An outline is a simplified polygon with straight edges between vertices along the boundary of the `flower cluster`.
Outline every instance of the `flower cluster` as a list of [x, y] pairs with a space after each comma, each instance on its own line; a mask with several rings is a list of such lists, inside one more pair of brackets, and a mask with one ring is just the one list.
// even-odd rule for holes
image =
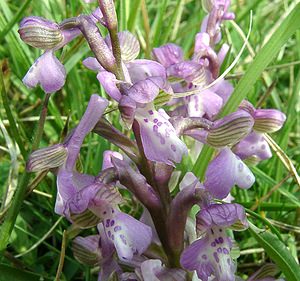
[[[230, 191], [235, 185], [248, 190], [256, 179], [246, 164], [255, 164], [271, 157], [271, 151], [263, 134], [278, 131], [285, 121], [285, 114], [273, 109], [257, 109], [245, 99], [237, 111], [222, 118], [217, 117], [233, 91], [233, 87], [227, 80], [219, 79], [213, 86], [209, 85], [219, 77], [220, 67], [229, 49], [229, 45], [223, 44], [216, 53], [215, 47], [221, 40], [221, 26], [225, 20], [234, 20], [234, 14], [229, 11], [230, 0], [204, 0], [203, 6], [207, 14], [195, 39], [194, 52], [190, 59], [185, 61], [181, 47], [171, 43], [152, 49], [152, 59], [137, 59], [141, 47], [135, 36], [127, 31], [118, 32], [116, 15], [113, 0], [99, 0], [99, 7], [89, 15], [82, 15], [57, 23], [38, 17], [27, 17], [21, 22], [19, 32], [23, 41], [34, 47], [44, 49], [44, 53], [29, 70], [23, 80], [24, 84], [29, 87], [40, 85], [47, 94], [61, 90], [66, 80], [66, 70], [53, 53], [78, 36], [83, 35], [95, 57], [87, 57], [83, 62], [84, 66], [96, 73], [98, 80], [108, 96], [106, 100], [95, 94], [91, 95], [87, 108], [79, 123], [60, 144], [34, 151], [28, 160], [27, 170], [33, 172], [51, 170], [57, 175], [57, 193], [55, 212], [65, 217], [79, 229], [97, 227], [99, 234], [83, 237], [78, 235], [73, 242], [74, 257], [80, 262], [94, 266], [100, 266], [99, 280], [178, 280], [188, 280], [190, 274], [194, 274], [193, 280], [207, 280], [235, 281], [236, 262], [230, 253], [234, 242], [227, 230], [243, 231], [248, 227], [245, 211], [241, 205], [231, 202]], [[97, 176], [81, 173], [76, 164], [84, 138], [93, 131], [114, 144], [120, 151], [106, 151], [103, 156], [102, 168]], [[176, 166], [188, 154], [195, 160], [204, 143], [217, 150], [214, 158], [209, 164], [202, 184], [192, 172], [184, 174], [179, 184]], [[110, 102], [118, 105], [122, 125], [132, 133], [132, 138], [116, 129], [103, 115]], [[135, 218], [124, 212], [124, 200], [121, 195], [129, 193], [140, 202], [143, 213], [140, 218]], [[108, 29], [109, 35], [104, 38], [98, 29], [97, 23]], [[190, 211], [195, 204], [200, 208], [199, 212], [193, 217]]]

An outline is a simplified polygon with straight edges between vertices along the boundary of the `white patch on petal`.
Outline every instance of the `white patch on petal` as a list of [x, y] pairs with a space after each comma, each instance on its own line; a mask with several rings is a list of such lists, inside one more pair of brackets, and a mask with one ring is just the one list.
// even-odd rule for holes
[[177, 135], [175, 130], [171, 123], [159, 112], [155, 110], [153, 104], [149, 104], [143, 108], [139, 108], [136, 112], [135, 118], [139, 123], [142, 142], [145, 154], [148, 159], [152, 161], [162, 162], [172, 166], [174, 162], [178, 163], [181, 161], [183, 154], [187, 154], [187, 149], [185, 144], [181, 141]]

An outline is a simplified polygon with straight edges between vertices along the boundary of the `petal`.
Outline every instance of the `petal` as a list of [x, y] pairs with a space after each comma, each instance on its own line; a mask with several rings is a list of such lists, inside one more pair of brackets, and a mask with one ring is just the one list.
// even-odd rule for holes
[[283, 125], [286, 119], [286, 115], [280, 111], [279, 110], [271, 109], [257, 109], [259, 110], [255, 110], [254, 114], [253, 118], [254, 117], [255, 121], [253, 129], [258, 132], [267, 133], [272, 133], [278, 131]]
[[[70, 214], [70, 201], [76, 200], [77, 202], [76, 207], [78, 211], [76, 212], [81, 212], [86, 209], [92, 194], [87, 197], [88, 192], [83, 195], [79, 193], [81, 189], [82, 190], [86, 187], [88, 187], [94, 183], [95, 177], [90, 175], [82, 174], [76, 172], [72, 172], [68, 171], [61, 167], [58, 172], [57, 179], [57, 195], [55, 205], [55, 212], [61, 215], [65, 214], [68, 218]], [[75, 201], [73, 205], [75, 209]], [[94, 188], [92, 186], [91, 190]]]
[[152, 52], [152, 55], [156, 61], [157, 61], [161, 64], [166, 68], [173, 64], [183, 61], [183, 50], [177, 45], [170, 43], [167, 44], [162, 46], [158, 48], [154, 48]]
[[230, 46], [228, 44], [224, 43], [218, 53], [218, 59], [221, 66], [230, 48]]
[[205, 208], [200, 210], [197, 215], [197, 229], [200, 233], [210, 228], [218, 226], [221, 227], [229, 227], [233, 225], [239, 225], [240, 228], [236, 230], [243, 230], [248, 228], [248, 224], [244, 208], [238, 204], [227, 203], [222, 204], [213, 204]]
[[47, 93], [52, 93], [57, 91], [61, 89], [65, 82], [66, 76], [66, 72], [64, 67], [56, 57], [54, 56], [53, 51], [47, 51], [40, 57], [39, 57], [31, 67], [23, 79], [23, 83], [29, 88], [33, 88], [40, 84], [42, 89]]
[[152, 231], [150, 227], [144, 224], [132, 217], [115, 209], [111, 208], [107, 210], [107, 214], [103, 223], [105, 231], [108, 237], [115, 246], [118, 256], [122, 260], [131, 260], [133, 257], [133, 255], [140, 255], [147, 249], [151, 242], [152, 238]]
[[192, 185], [195, 185], [195, 189], [197, 187], [203, 188], [203, 187], [199, 181], [199, 179], [191, 172], [187, 172], [184, 176], [182, 180], [179, 185], [179, 189], [182, 190]]
[[114, 167], [113, 163], [112, 162], [112, 157], [119, 158], [117, 159], [123, 160], [123, 155], [120, 153], [115, 151], [107, 150], [105, 152], [104, 150], [103, 157], [102, 170], [104, 170], [108, 168]]
[[85, 59], [84, 59], [82, 63], [83, 63], [84, 66], [91, 70], [99, 72], [99, 71], [103, 71], [104, 69], [97, 60], [97, 59], [93, 57], [89, 57]]
[[211, 161], [208, 167], [206, 172], [204, 185], [211, 194], [218, 199], [222, 199], [226, 197], [229, 193], [232, 187], [236, 184], [242, 188], [250, 188], [253, 184], [255, 180], [254, 176], [248, 167], [241, 161], [239, 157], [232, 153], [229, 148], [225, 148]]
[[153, 161], [162, 162], [172, 166], [174, 162], [178, 163], [181, 161], [183, 154], [187, 154], [187, 150], [186, 146], [178, 137], [175, 130], [172, 125], [162, 114], [155, 110], [152, 105], [148, 105], [147, 107], [138, 109], [135, 118], [139, 124], [141, 137], [145, 155], [149, 160]]
[[203, 65], [200, 64], [196, 62], [190, 61], [185, 61], [174, 64], [167, 68], [167, 76], [170, 77], [174, 77], [181, 78], [190, 83], [201, 86], [204, 86], [207, 82], [206, 74]]
[[[76, 185], [73, 180], [73, 177], [74, 173], [61, 168], [58, 173], [57, 178], [57, 194], [55, 206], [55, 212], [58, 214], [63, 215], [67, 206], [67, 201], [75, 195], [79, 189]], [[90, 183], [90, 180], [89, 182], [85, 176], [83, 180], [88, 182], [86, 183]], [[77, 179], [81, 177], [78, 173], [77, 178]], [[88, 178], [91, 180], [92, 182], [92, 178]]]
[[213, 122], [208, 131], [207, 143], [214, 147], [219, 147], [219, 148], [235, 144], [246, 136], [251, 132], [254, 122], [254, 121], [251, 115], [245, 111], [241, 110], [232, 113], [224, 117]]
[[28, 44], [34, 47], [43, 49], [47, 49], [47, 50], [55, 48], [63, 39], [62, 31], [60, 30], [59, 25], [53, 22], [43, 18], [39, 17], [31, 16], [32, 17], [27, 17], [22, 20], [20, 24], [20, 27], [18, 31], [22, 40]]
[[208, 33], [204, 32], [199, 32], [201, 33], [197, 33], [195, 39], [194, 53], [205, 50], [206, 48], [210, 46], [210, 37]]
[[102, 260], [102, 255], [100, 247], [100, 235], [89, 235], [91, 236], [83, 237], [79, 236], [74, 239], [72, 245], [72, 249], [74, 257], [81, 263], [91, 266], [96, 266], [100, 264]]
[[119, 103], [119, 108], [121, 115], [122, 119], [128, 128], [129, 129], [131, 128], [134, 120], [137, 105], [136, 103], [133, 99], [126, 95], [123, 95], [120, 100]]
[[61, 166], [64, 163], [67, 156], [67, 150], [64, 145], [60, 144], [57, 144], [52, 146], [43, 148], [36, 150], [30, 154], [30, 156], [26, 164], [26, 170], [32, 172], [38, 172], [43, 171]]
[[121, 99], [122, 95], [116, 84], [118, 82], [115, 76], [115, 75], [110, 72], [104, 71], [100, 71], [97, 76], [97, 78], [100, 83], [103, 87], [107, 94], [113, 99], [117, 101], [118, 101]]
[[133, 61], [126, 64], [126, 66], [129, 72], [131, 80], [133, 84], [137, 82], [138, 81], [145, 80], [146, 78], [153, 77], [160, 77], [164, 79], [166, 79], [166, 75], [165, 68], [160, 64], [154, 61], [143, 59], [139, 59]]
[[229, 255], [230, 251], [231, 245], [230, 241], [224, 232], [226, 231], [222, 229], [212, 229], [212, 233], [209, 232], [204, 238], [195, 241], [183, 251], [180, 261], [183, 267], [189, 270], [196, 270], [197, 274], [200, 279], [204, 281], [208, 281], [210, 276], [214, 275], [218, 281], [234, 281], [235, 277], [234, 273], [235, 271], [235, 267]]
[[[133, 61], [138, 55], [140, 51], [140, 47], [139, 43], [137, 39], [131, 32], [127, 31], [123, 31], [118, 33], [119, 43], [120, 44], [122, 60], [125, 62]], [[112, 48], [111, 43], [110, 36], [108, 35], [105, 39], [105, 41], [110, 48]]]
[[210, 90], [214, 92], [218, 95], [223, 99], [223, 104], [225, 104], [228, 100], [234, 89], [232, 85], [232, 84], [225, 80], [221, 80], [221, 81], [214, 85]]
[[93, 129], [101, 117], [105, 109], [108, 105], [108, 101], [94, 93], [90, 98], [87, 108], [78, 125], [75, 129], [72, 135], [68, 141], [66, 145], [68, 150], [68, 156], [66, 160], [65, 166], [68, 171], [73, 171], [78, 155], [80, 151], [80, 148], [86, 135]]
[[153, 101], [155, 98], [159, 93], [159, 87], [149, 79], [145, 79], [137, 82], [128, 90], [128, 96], [133, 100], [136, 102], [144, 104]]
[[191, 117], [201, 117], [205, 115], [205, 114], [210, 118], [218, 114], [223, 104], [223, 100], [216, 94], [210, 90], [204, 90], [199, 93], [186, 98], [187, 107], [188, 111], [188, 115]]
[[267, 142], [264, 137], [263, 134], [255, 133], [257, 132], [252, 132], [252, 133], [242, 140], [235, 146], [233, 150], [235, 154], [239, 156], [242, 160], [254, 156], [258, 157], [260, 160], [264, 160], [269, 158], [272, 157], [272, 153], [268, 143]]
[[143, 278], [144, 281], [185, 281], [186, 279], [186, 273], [181, 269], [174, 269], [176, 268], [169, 269], [162, 265], [162, 262], [159, 260], [150, 259], [145, 261], [141, 264], [141, 274]]

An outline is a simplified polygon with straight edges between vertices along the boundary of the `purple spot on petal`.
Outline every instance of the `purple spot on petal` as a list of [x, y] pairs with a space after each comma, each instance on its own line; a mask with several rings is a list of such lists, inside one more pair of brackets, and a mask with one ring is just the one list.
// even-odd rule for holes
[[111, 212], [114, 213], [115, 212], [113, 208]]
[[122, 229], [121, 226], [115, 226], [114, 228], [114, 232], [120, 231]]
[[159, 122], [158, 121], [158, 119], [156, 118], [152, 121], [155, 123]]
[[111, 220], [110, 226], [112, 227], [114, 225], [115, 221], [113, 220]]
[[110, 219], [107, 219], [106, 221], [106, 225], [104, 226], [109, 227], [110, 223]]
[[111, 231], [108, 231], [108, 236], [111, 237]]
[[216, 262], [219, 263], [219, 258], [217, 252], [214, 252], [213, 255]]
[[222, 253], [222, 248], [219, 247], [217, 250], [218, 253]]
[[223, 253], [227, 255], [228, 253], [229, 255], [229, 252], [227, 248], [223, 248]]
[[176, 152], [176, 148], [174, 144], [173, 145], [172, 143], [171, 148], [174, 152]]
[[243, 170], [243, 165], [244, 164], [240, 163], [238, 165], [238, 169], [241, 173]]
[[111, 238], [113, 241], [114, 239], [114, 235], [112, 233]]
[[162, 122], [158, 122], [157, 125], [160, 127], [162, 124]]
[[215, 239], [215, 243], [218, 244], [219, 244], [219, 240], [217, 239]]
[[153, 130], [156, 134], [158, 131], [158, 126], [156, 125], [153, 126]]
[[222, 237], [219, 237], [219, 243], [223, 243], [224, 241]]
[[151, 115], [153, 115], [154, 114], [152, 110], [150, 110], [147, 112]]
[[121, 241], [126, 245], [127, 245], [127, 242], [125, 237], [122, 233], [120, 236]]
[[148, 123], [146, 122], [150, 121], [146, 118], [144, 120], [144, 122]]
[[216, 247], [216, 242], [212, 242], [211, 245], [212, 247]]

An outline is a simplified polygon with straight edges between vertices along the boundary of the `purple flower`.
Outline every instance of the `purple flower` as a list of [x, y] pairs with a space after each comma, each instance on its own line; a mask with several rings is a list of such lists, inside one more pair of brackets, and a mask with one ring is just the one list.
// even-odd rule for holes
[[286, 119], [286, 118], [285, 114], [277, 110], [273, 109], [256, 109], [254, 112], [253, 117], [255, 121], [253, 129], [258, 132], [265, 133], [272, 133], [278, 131], [283, 125]]
[[72, 249], [74, 256], [78, 261], [82, 263], [90, 266], [94, 266], [99, 265], [100, 269], [98, 280], [108, 280], [110, 276], [115, 271], [118, 275], [122, 273], [122, 271], [115, 258], [114, 257], [115, 251], [113, 245], [107, 237], [104, 230], [102, 225], [99, 225], [98, 228], [99, 234], [85, 237], [77, 236], [73, 241]]
[[268, 144], [263, 135], [255, 132], [253, 132], [250, 134], [239, 142], [239, 143], [234, 146], [233, 151], [235, 154], [239, 156], [242, 160], [246, 160], [250, 158], [256, 158], [258, 162], [259, 161], [267, 159], [271, 157], [272, 153], [270, 148]]
[[61, 89], [65, 83], [66, 77], [66, 72], [64, 67], [56, 57], [54, 56], [53, 51], [49, 50], [44, 53], [43, 55], [39, 57], [31, 67], [23, 79], [23, 83], [29, 88], [33, 88], [40, 84], [43, 90], [47, 93], [52, 93], [57, 91]]
[[[154, 106], [154, 100], [161, 90], [168, 92], [172, 91], [166, 79], [166, 73], [164, 67], [160, 64], [156, 62], [148, 60], [135, 60], [127, 62], [123, 67], [125, 75], [125, 81], [118, 81], [113, 74], [104, 70], [91, 57], [84, 61], [85, 66], [98, 72], [97, 78], [108, 94], [114, 99], [119, 102], [119, 108], [123, 119], [130, 128], [133, 121], [137, 121], [143, 147], [145, 155], [149, 160], [161, 162], [172, 165], [181, 161], [182, 155], [187, 153], [187, 149], [185, 145], [178, 137], [172, 125], [168, 120], [169, 116], [161, 110], [156, 110]], [[119, 89], [117, 86], [119, 83]]]
[[182, 155], [187, 154], [187, 149], [185, 145], [178, 137], [175, 130], [172, 125], [168, 120], [168, 115], [162, 110], [156, 111], [153, 106], [147, 106], [144, 108], [140, 108], [136, 113], [135, 118], [139, 124], [140, 132], [144, 150], [146, 156], [149, 160], [153, 161], [162, 162], [172, 166], [174, 162], [177, 163], [181, 162]]
[[60, 168], [58, 172], [57, 181], [57, 189], [58, 187], [57, 198], [55, 208], [56, 213], [63, 214], [65, 208], [65, 204], [69, 199], [73, 197], [75, 193], [84, 187], [93, 183], [94, 177], [92, 176], [81, 174], [75, 171], [75, 167], [77, 158], [80, 151], [80, 148], [85, 137], [93, 128], [99, 120], [104, 111], [108, 104], [107, 100], [104, 99], [95, 94], [91, 96], [87, 109], [80, 122], [64, 145], [67, 150], [67, 156], [64, 164]]
[[76, 28], [68, 30], [62, 30], [58, 24], [40, 17], [31, 16], [23, 19], [20, 24], [19, 33], [22, 40], [33, 47], [44, 49], [46, 50], [43, 55], [40, 56], [31, 67], [23, 79], [23, 83], [29, 88], [33, 88], [40, 84], [43, 90], [47, 93], [52, 93], [61, 89], [65, 83], [66, 77], [66, 72], [63, 65], [60, 62], [54, 55], [54, 51], [60, 49], [70, 41], [80, 34], [80, 30]]
[[111, 243], [113, 243], [116, 249], [118, 256], [120, 260], [132, 260], [135, 255], [140, 255], [147, 249], [151, 242], [152, 238], [152, 231], [150, 227], [137, 220], [129, 215], [119, 211], [118, 209], [113, 206], [105, 207], [95, 205], [91, 207], [91, 208], [94, 213], [99, 216], [103, 217], [103, 226], [107, 237]]
[[231, 189], [235, 184], [242, 188], [246, 189], [250, 188], [253, 184], [255, 180], [254, 176], [248, 167], [242, 162], [240, 158], [236, 155], [228, 148], [223, 148], [220, 152], [210, 163], [207, 169], [205, 176], [205, 180], [204, 184], [207, 190], [215, 197], [219, 199], [225, 198], [229, 193]]
[[157, 48], [152, 49], [152, 55], [156, 61], [157, 61], [161, 64], [166, 68], [167, 68], [172, 65], [177, 63], [182, 62], [184, 57], [182, 49], [177, 45], [170, 43], [167, 44]]
[[204, 281], [208, 281], [210, 276], [212, 275], [219, 281], [235, 281], [234, 271], [235, 273], [235, 266], [230, 256], [230, 252], [232, 245], [231, 239], [226, 235], [226, 228], [231, 227], [237, 230], [242, 230], [247, 229], [248, 225], [243, 207], [237, 204], [214, 204], [202, 210], [197, 214], [197, 230], [203, 234], [202, 238], [195, 241], [182, 252], [180, 261], [182, 266], [186, 269], [193, 271], [196, 270], [198, 277]]

